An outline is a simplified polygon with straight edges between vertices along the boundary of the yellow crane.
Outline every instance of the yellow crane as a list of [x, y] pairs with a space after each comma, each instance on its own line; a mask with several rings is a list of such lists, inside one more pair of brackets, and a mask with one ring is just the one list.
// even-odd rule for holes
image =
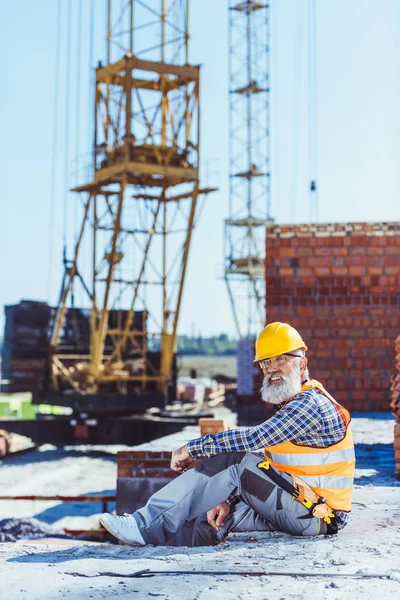
[[[73, 257], [66, 270], [51, 338], [51, 378], [55, 390], [73, 390], [79, 394], [138, 394], [149, 389], [165, 394], [171, 377], [177, 338], [177, 329], [193, 228], [197, 212], [199, 195], [212, 190], [199, 188], [200, 126], [200, 67], [189, 64], [189, 0], [129, 0], [123, 4], [118, 0], [107, 0], [107, 61], [98, 65], [95, 75], [94, 128], [91, 178], [72, 190], [83, 196], [83, 217], [77, 234]], [[66, 353], [60, 344], [74, 285], [82, 285], [90, 308], [90, 347], [87, 353]], [[87, 257], [90, 246], [91, 268], [85, 267], [83, 257]]]

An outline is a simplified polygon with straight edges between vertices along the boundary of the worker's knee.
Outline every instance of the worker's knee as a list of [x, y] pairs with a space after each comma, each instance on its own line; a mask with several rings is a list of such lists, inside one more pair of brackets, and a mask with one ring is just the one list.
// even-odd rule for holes
[[241, 452], [230, 452], [220, 454], [203, 461], [194, 467], [194, 470], [207, 476], [211, 477], [216, 474], [226, 469], [235, 464], [239, 463], [243, 460], [247, 453]]

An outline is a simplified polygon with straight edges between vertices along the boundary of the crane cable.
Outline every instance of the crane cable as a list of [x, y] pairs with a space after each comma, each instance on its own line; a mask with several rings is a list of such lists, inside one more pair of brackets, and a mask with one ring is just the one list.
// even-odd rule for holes
[[316, 31], [316, 4], [315, 0], [308, 0], [308, 74], [309, 76], [308, 81], [309, 87], [308, 91], [309, 125], [309, 138], [308, 142], [309, 158], [309, 213], [311, 222], [316, 222], [318, 219], [318, 190], [317, 186], [318, 164], [318, 133], [317, 128], [318, 124], [317, 105], [317, 54]]
[[89, 108], [88, 112], [89, 116], [88, 121], [88, 139], [91, 139], [93, 120], [92, 102], [94, 98], [94, 79], [93, 74], [94, 46], [94, 0], [91, 0], [90, 12], [89, 31], [89, 77], [90, 85], [89, 104]]
[[51, 304], [51, 294], [53, 270], [54, 229], [55, 207], [55, 194], [57, 175], [57, 158], [58, 136], [58, 127], [57, 127], [59, 108], [59, 84], [61, 48], [61, 34], [62, 0], [58, 0], [56, 22], [56, 43], [55, 66], [54, 91], [53, 116], [53, 128], [52, 151], [51, 165], [50, 188], [49, 228], [48, 264], [47, 287], [47, 299], [49, 304]]
[[[77, 33], [76, 56], [76, 90], [75, 121], [75, 166], [74, 181], [75, 185], [78, 185], [79, 176], [78, 172], [79, 168], [80, 134], [80, 102], [81, 96], [80, 92], [81, 72], [81, 59], [82, 37], [82, 0], [77, 0]], [[73, 209], [74, 217], [74, 234], [77, 235], [77, 203], [74, 201]]]
[[[75, 116], [75, 168], [74, 179], [75, 186], [77, 186], [79, 182], [79, 169], [80, 133], [80, 102], [81, 96], [80, 92], [81, 72], [81, 59], [82, 37], [82, 0], [77, 0], [77, 33], [76, 56], [76, 87], [75, 91], [76, 95]], [[77, 204], [78, 200], [74, 198], [73, 207], [74, 246], [78, 236], [78, 217]], [[78, 306], [81, 306], [82, 302], [81, 294], [82, 290], [80, 285], [79, 290]]]
[[[88, 67], [89, 89], [87, 129], [87, 140], [92, 140], [93, 137], [92, 132], [94, 129], [94, 121], [93, 100], [95, 103], [95, 84], [94, 86], [95, 79], [93, 70], [94, 52], [94, 19], [95, 15], [94, 8], [94, 0], [91, 0], [89, 18], [89, 44]], [[89, 172], [92, 174], [94, 180], [94, 172], [92, 173], [94, 159], [94, 143], [92, 142], [92, 148], [88, 151], [91, 158], [91, 168]], [[95, 221], [95, 212], [93, 209], [93, 229], [95, 229], [97, 225]], [[85, 167], [85, 172], [89, 171]], [[94, 288], [91, 293], [95, 293]], [[91, 201], [95, 202], [94, 197]], [[95, 269], [94, 264], [91, 268]], [[96, 262], [96, 257], [94, 257], [94, 258]], [[85, 273], [86, 271], [86, 265], [85, 267]], [[85, 157], [86, 159], [86, 152]]]
[[294, 52], [294, 75], [298, 75], [296, 83], [294, 76], [293, 78], [292, 129], [293, 140], [292, 147], [293, 152], [292, 159], [292, 181], [291, 204], [291, 210], [292, 222], [297, 222], [298, 191], [300, 187], [298, 184], [300, 147], [300, 125], [301, 121], [300, 117], [302, 110], [301, 102], [303, 98], [304, 88], [303, 90], [304, 79], [303, 81], [304, 57], [303, 51], [304, 45], [304, 4], [299, 1], [296, 4], [295, 22], [296, 26]]
[[68, 6], [66, 44], [66, 74], [65, 93], [66, 97], [64, 121], [64, 178], [63, 213], [64, 217], [63, 222], [63, 260], [65, 266], [67, 254], [68, 218], [68, 203], [69, 157], [70, 123], [70, 107], [71, 91], [70, 87], [71, 75], [71, 37], [72, 29], [71, 25], [72, 15], [72, 2], [68, 2]]

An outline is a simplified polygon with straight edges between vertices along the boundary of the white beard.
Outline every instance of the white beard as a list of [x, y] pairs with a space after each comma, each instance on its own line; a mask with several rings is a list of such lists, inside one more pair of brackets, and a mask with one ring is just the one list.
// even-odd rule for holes
[[280, 404], [288, 400], [301, 391], [301, 385], [300, 366], [298, 362], [293, 368], [292, 373], [288, 376], [286, 376], [281, 373], [279, 375], [284, 380], [280, 383], [270, 384], [271, 375], [275, 375], [277, 373], [265, 375], [262, 386], [260, 390], [262, 399], [265, 402], [273, 404]]

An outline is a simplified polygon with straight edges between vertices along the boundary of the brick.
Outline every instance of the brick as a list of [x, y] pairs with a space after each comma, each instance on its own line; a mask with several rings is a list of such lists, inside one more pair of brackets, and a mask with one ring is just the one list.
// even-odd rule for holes
[[312, 276], [313, 274], [313, 270], [307, 267], [301, 267], [297, 269], [296, 268], [296, 273], [297, 277], [303, 277]]
[[386, 256], [392, 256], [394, 255], [398, 257], [400, 254], [400, 253], [398, 245], [392, 246], [388, 245], [384, 247], [384, 252]]
[[321, 247], [320, 248], [316, 248], [314, 252], [315, 256], [327, 257], [331, 257], [332, 253], [332, 249], [331, 248]]
[[349, 256], [361, 255], [363, 256], [366, 254], [367, 250], [364, 246], [356, 245], [358, 246], [352, 246], [349, 250]]
[[200, 418], [198, 422], [200, 427], [201, 436], [208, 434], [213, 434], [218, 433], [224, 431], [228, 429], [227, 425], [225, 421], [221, 419], [205, 418]]
[[395, 275], [399, 276], [400, 274], [400, 266], [385, 266], [384, 269], [384, 273], [388, 275]]
[[118, 477], [130, 477], [131, 475], [131, 469], [127, 467], [119, 467], [118, 465]]
[[294, 249], [290, 248], [282, 248], [279, 253], [280, 256], [283, 257], [293, 257], [297, 255], [297, 254]]
[[171, 470], [157, 469], [150, 469], [150, 468], [145, 470], [145, 477], [148, 478], [171, 478], [169, 479], [176, 478], [177, 474], [176, 472]]
[[118, 458], [118, 467], [132, 467], [133, 462], [135, 462], [130, 459], [122, 459]]
[[362, 276], [366, 274], [366, 270], [364, 266], [350, 266], [349, 269], [349, 274], [351, 275]]
[[331, 270], [327, 267], [316, 267], [315, 270], [316, 275], [318, 276], [322, 276], [329, 275], [330, 271]]
[[129, 451], [118, 451], [117, 454], [117, 460], [125, 458], [131, 458], [131, 452]]
[[380, 256], [384, 254], [385, 252], [384, 248], [379, 246], [371, 246], [366, 249], [367, 256], [375, 256], [379, 255]]
[[296, 256], [303, 257], [309, 257], [313, 255], [314, 253], [313, 249], [309, 247], [299, 247], [296, 252]]
[[341, 276], [348, 275], [349, 272], [347, 267], [339, 266], [333, 266], [331, 270], [334, 275], [335, 275]]
[[279, 269], [279, 272], [280, 276], [287, 276], [287, 275], [291, 276], [293, 275], [293, 271], [292, 268], [288, 267], [283, 267]]
[[170, 460], [166, 459], [147, 459], [138, 461], [137, 462], [135, 466], [138, 468], [164, 468], [169, 469], [170, 464]]

